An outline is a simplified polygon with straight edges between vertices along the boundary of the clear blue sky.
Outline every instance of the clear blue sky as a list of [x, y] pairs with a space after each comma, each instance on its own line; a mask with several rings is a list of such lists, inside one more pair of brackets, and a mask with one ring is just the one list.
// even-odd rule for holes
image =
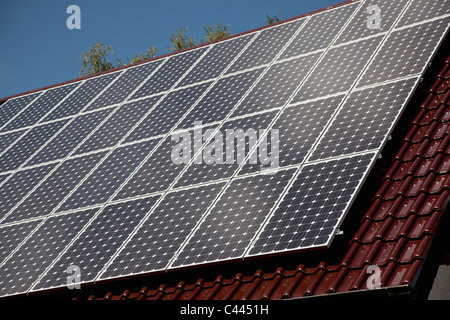
[[[158, 56], [167, 53], [170, 44], [168, 38], [180, 24], [189, 27], [189, 33], [197, 42], [204, 37], [203, 25], [212, 25], [219, 21], [229, 26], [232, 33], [239, 33], [266, 25], [266, 14], [277, 15], [281, 7], [281, 19], [286, 19], [342, 2], [344, 0], [165, 0], [127, 0], [0, 0], [0, 98], [73, 79], [79, 75], [81, 68], [80, 52], [89, 50], [97, 41], [114, 47], [114, 57], [131, 58], [139, 52], [143, 52], [152, 45], [158, 46]], [[81, 30], [69, 30], [66, 26], [66, 21], [69, 16], [66, 12], [68, 5], [78, 5], [81, 10]]]

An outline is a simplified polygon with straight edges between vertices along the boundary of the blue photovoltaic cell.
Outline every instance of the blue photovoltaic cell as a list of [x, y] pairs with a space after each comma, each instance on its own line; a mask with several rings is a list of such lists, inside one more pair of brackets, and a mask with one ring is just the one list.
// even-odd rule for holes
[[41, 166], [16, 172], [5, 182], [0, 187], [0, 222], [18, 203], [24, 197], [53, 169], [55, 164]]
[[400, 27], [423, 21], [429, 19], [441, 16], [450, 14], [450, 0], [438, 0], [440, 1], [432, 0], [413, 0], [405, 12], [398, 24], [397, 27]]
[[377, 37], [371, 38], [329, 49], [321, 61], [314, 69], [293, 99], [293, 103], [321, 97], [329, 95], [348, 91], [357, 79], [383, 39], [383, 35]]
[[268, 110], [269, 109], [284, 106], [290, 97], [305, 78], [321, 54], [316, 53], [290, 60], [273, 64], [257, 83], [233, 113], [233, 116], [237, 116], [250, 113]]
[[441, 39], [449, 27], [450, 17], [437, 20], [408, 28], [394, 31], [390, 34], [363, 75], [357, 86], [360, 87], [412, 75], [423, 72], [427, 66]]
[[327, 48], [328, 47], [360, 3], [358, 2], [357, 2], [313, 15], [310, 18], [281, 55], [279, 59], [283, 59]]
[[[213, 127], [209, 126], [208, 127], [198, 128], [188, 131], [181, 131], [173, 134], [165, 139], [161, 144], [133, 175], [114, 198], [113, 200], [118, 200], [165, 190], [173, 183], [175, 179], [194, 155], [200, 149], [202, 145], [201, 139], [205, 140], [209, 138], [211, 133], [206, 132]], [[177, 152], [178, 148], [183, 152]], [[200, 143], [196, 142], [200, 139]], [[186, 150], [186, 154], [182, 153]]]
[[342, 107], [325, 132], [323, 137], [309, 160], [314, 160], [337, 156], [374, 149], [380, 149], [403, 110], [408, 100], [418, 81], [418, 77], [357, 91], [352, 92]]
[[93, 99], [103, 90], [121, 73], [118, 72], [113, 73], [98, 77], [88, 79], [80, 85], [78, 89], [65, 100], [47, 116], [45, 117], [44, 121], [48, 121], [76, 114], [86, 107], [89, 102]]
[[153, 97], [127, 103], [126, 103], [119, 107], [100, 127], [96, 129], [94, 133], [76, 150], [75, 154], [79, 154], [91, 151], [114, 146], [121, 141], [124, 137], [153, 106], [162, 96]]
[[246, 249], [288, 184], [297, 169], [281, 170], [271, 175], [261, 174], [233, 180], [207, 215], [181, 250], [170, 267], [174, 267], [237, 258], [242, 257]]
[[198, 103], [191, 112], [188, 113], [178, 126], [178, 128], [193, 128], [195, 121], [200, 121], [204, 124], [223, 120], [243, 96], [262, 72], [264, 68], [260, 68], [245, 72], [236, 74], [219, 79]]
[[260, 32], [254, 40], [231, 66], [227, 71], [227, 73], [231, 73], [265, 64], [270, 63], [287, 43], [306, 20], [307, 19], [301, 19], [271, 27], [260, 31]]
[[38, 219], [33, 221], [0, 227], [0, 264], [9, 256], [40, 222]]
[[26, 131], [24, 130], [19, 130], [21, 131], [16, 131], [3, 134], [0, 135], [0, 155], [13, 143]]
[[26, 163], [27, 166], [36, 164], [65, 158], [79, 144], [111, 111], [110, 109], [106, 109], [78, 116], [75, 118], [59, 133], [38, 153]]
[[369, 154], [361, 155], [304, 166], [273, 214], [268, 221], [257, 238], [255, 243], [251, 248], [247, 256], [265, 253], [324, 246], [328, 245], [333, 238], [341, 222], [372, 164], [378, 153]]
[[201, 96], [211, 83], [210, 82], [170, 92], [146, 117], [130, 134], [126, 139], [125, 142], [130, 142], [163, 134], [168, 133], [181, 118], [185, 114], [188, 109], [192, 107], [197, 100]]
[[[288, 107], [281, 113], [276, 121], [271, 128], [268, 136], [259, 147], [259, 160], [257, 164], [245, 163], [239, 173], [240, 175], [263, 170], [271, 167], [281, 167], [299, 164], [303, 162], [326, 125], [330, 121], [333, 114], [343, 101], [344, 95], [333, 97]], [[278, 147], [274, 151], [271, 144], [272, 138], [271, 133], [278, 130]]]
[[177, 86], [179, 87], [214, 78], [220, 75], [229, 64], [236, 58], [239, 53], [255, 35], [251, 34], [249, 35], [243, 36], [231, 39], [230, 40], [216, 43], [206, 54], [198, 64], [183, 78]]
[[92, 169], [105, 154], [104, 152], [91, 154], [81, 157], [70, 159], [65, 161], [42, 182], [31, 194], [27, 196], [23, 202], [7, 216], [4, 222], [12, 222], [21, 220], [50, 214], [57, 206]]
[[60, 207], [57, 211], [64, 211], [87, 206], [104, 203], [114, 194], [121, 185], [152, 150], [160, 140], [156, 139], [115, 149], [71, 195]]
[[65, 271], [69, 265], [77, 265], [80, 269], [80, 283], [92, 282], [98, 274], [102, 271], [108, 261], [116, 252], [127, 238], [135, 229], [144, 217], [152, 208], [160, 196], [154, 196], [147, 198], [135, 200], [122, 203], [113, 204], [106, 207], [95, 217], [89, 225], [77, 238], [52, 267], [40, 280], [33, 290], [37, 290], [41, 288], [58, 287], [66, 286], [67, 278]]
[[[0, 296], [10, 295], [20, 293], [25, 293], [46, 269], [73, 239], [98, 209], [92, 209], [48, 218], [7, 261], [8, 262], [0, 266]], [[64, 272], [64, 276], [67, 281], [68, 273]], [[73, 264], [67, 264], [64, 271], [72, 265]]]
[[30, 126], [35, 124], [42, 118], [59, 103], [69, 95], [69, 94], [81, 84], [78, 82], [47, 90], [35, 101], [16, 117], [5, 126], [2, 131], [6, 131], [13, 130], [18, 128]]
[[18, 141], [0, 156], [0, 171], [5, 171], [17, 169], [19, 167], [50, 138], [68, 121], [66, 119], [61, 121], [39, 126], [32, 129]]
[[201, 48], [191, 51], [190, 51], [177, 55], [170, 56], [158, 71], [140, 87], [138, 91], [133, 95], [131, 99], [134, 99], [150, 95], [169, 90], [199, 58], [205, 52], [206, 48]]
[[173, 257], [181, 245], [201, 219], [226, 183], [217, 183], [168, 193], [164, 197], [146, 220], [111, 263], [99, 278], [103, 279], [141, 273], [164, 269]]
[[[174, 187], [179, 187], [212, 181], [231, 177], [233, 174], [245, 160], [245, 158], [250, 152], [251, 148], [257, 145], [257, 141], [260, 136], [260, 130], [266, 131], [278, 111], [273, 111], [228, 121], [221, 125], [215, 135], [202, 149], [199, 157], [189, 165], [186, 170], [178, 180]], [[253, 160], [257, 162], [257, 155]], [[211, 133], [206, 132], [209, 136]]]
[[149, 77], [152, 73], [162, 62], [161, 60], [150, 62], [125, 70], [110, 87], [91, 103], [87, 109], [87, 110], [91, 110], [120, 103], [122, 103], [143, 81]]
[[118, 200], [141, 195], [145, 195], [154, 192], [166, 190], [185, 166], [183, 163], [179, 164], [175, 163], [172, 157], [172, 149], [178, 144], [178, 140], [172, 141], [171, 137], [167, 137], [161, 144], [133, 175], [130, 179], [120, 190], [113, 200]]
[[[408, 4], [409, 0], [398, 0], [394, 1], [390, 0], [378, 0], [375, 2], [367, 1], [362, 4], [354, 16], [349, 22], [336, 41], [337, 44], [346, 42], [389, 31], [393, 26], [404, 8]], [[377, 9], [373, 6], [375, 5], [378, 7], [380, 11], [381, 18], [379, 27], [369, 27], [375, 22], [372, 18]]]
[[39, 96], [42, 92], [26, 95], [15, 98], [10, 99], [0, 105], [0, 129], [9, 121], [20, 112], [26, 108], [31, 102]]

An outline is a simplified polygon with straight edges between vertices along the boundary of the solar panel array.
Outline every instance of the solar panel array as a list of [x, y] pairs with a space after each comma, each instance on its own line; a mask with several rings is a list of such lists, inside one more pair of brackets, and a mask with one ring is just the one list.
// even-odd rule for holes
[[[72, 265], [80, 272], [75, 281], [83, 283], [256, 256], [329, 246], [368, 174], [448, 29], [450, 20], [450, 1], [414, 0], [357, 1], [127, 68], [13, 98], [0, 105], [0, 297], [62, 287], [73, 282]], [[374, 3], [381, 10], [381, 23], [378, 29], [369, 26]], [[174, 150], [182, 158], [174, 161]], [[235, 134], [226, 141], [227, 131]]]

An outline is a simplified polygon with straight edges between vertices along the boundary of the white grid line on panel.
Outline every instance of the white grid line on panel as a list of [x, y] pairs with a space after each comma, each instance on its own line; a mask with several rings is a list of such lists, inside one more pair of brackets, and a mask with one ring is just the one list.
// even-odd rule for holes
[[[207, 89], [207, 91], [220, 79], [231, 66], [241, 55], [247, 48], [257, 37], [260, 33], [260, 31], [257, 31], [257, 35], [253, 37], [234, 59], [230, 63], [214, 81], [212, 85]], [[153, 208], [143, 220], [138, 224], [139, 228], [144, 223], [147, 218], [159, 204], [163, 200], [165, 195], [171, 190], [173, 186], [184, 171], [184, 170], [177, 176], [169, 187], [164, 191], [162, 196], [158, 200]], [[133, 233], [130, 236], [122, 245], [118, 251], [111, 258], [105, 265], [104, 269], [97, 275], [95, 281], [97, 281], [115, 258], [127, 244], [129, 239], [137, 232], [138, 228], [137, 227]], [[234, 110], [245, 97], [252, 88], [255, 85], [262, 75], [255, 80], [253, 85], [249, 88], [241, 99], [229, 113], [228, 116], [231, 115]], [[186, 112], [182, 118], [172, 127], [172, 130], [165, 136], [168, 137], [172, 133], [173, 133], [177, 126], [193, 108]], [[125, 182], [118, 188], [116, 193], [127, 183], [129, 179], [133, 176], [134, 171]], [[204, 93], [195, 103], [193, 107], [196, 105], [207, 92]], [[221, 191], [217, 196], [213, 203], [221, 196]], [[195, 155], [191, 160], [191, 163], [195, 159]], [[166, 139], [167, 138], [162, 138], [161, 143]], [[139, 170], [140, 166], [137, 167], [135, 171]], [[147, 159], [140, 163], [142, 165]], [[185, 166], [185, 170], [186, 169], [189, 164]], [[300, 27], [295, 34], [301, 29]], [[271, 64], [268, 65], [266, 71]], [[227, 119], [225, 118], [222, 122], [223, 122]], [[276, 57], [272, 60], [275, 61]], [[226, 184], [222, 187], [225, 188]], [[216, 180], [215, 183], [219, 183]], [[139, 196], [135, 198], [143, 197]], [[115, 196], [114, 194], [111, 199]], [[131, 198], [127, 198], [128, 200]]]
[[[0, 131], [4, 128], [12, 121], [27, 109], [38, 99], [47, 91], [44, 89], [38, 94], [35, 95], [37, 96], [24, 107], [15, 115], [10, 119], [2, 126], [0, 127]], [[21, 97], [17, 97], [17, 99], [19, 98]], [[14, 97], [13, 99], [15, 99]]]
[[[378, 46], [374, 53], [372, 53], [371, 59], [367, 62], [365, 66], [357, 78], [353, 83], [352, 87], [348, 90], [346, 95], [332, 116], [326, 124], [324, 129], [315, 142], [309, 151], [304, 161], [300, 164], [302, 167], [307, 164], [309, 159], [316, 147], [320, 142], [328, 128], [333, 121], [339, 111], [345, 103], [350, 95], [353, 89], [356, 85], [359, 79], [364, 73], [368, 66], [387, 38], [390, 33], [401, 18], [412, 0], [405, 7], [393, 25], [389, 32], [383, 35], [383, 39]], [[329, 50], [344, 29], [351, 20], [353, 16], [351, 16], [347, 22], [343, 27], [340, 32], [333, 41], [327, 51]], [[258, 235], [263, 231], [267, 224], [269, 220], [266, 220], [261, 226], [258, 231]], [[272, 215], [275, 212], [276, 208], [274, 207], [268, 215]], [[252, 241], [252, 246], [257, 239], [255, 236]], [[294, 177], [290, 182], [291, 186], [296, 177]], [[301, 170], [300, 168], [295, 176], [297, 176]], [[286, 193], [284, 193], [281, 199], [284, 198]], [[360, 2], [360, 6], [363, 5], [364, 2]], [[243, 255], [245, 256], [247, 254], [248, 250]], [[358, 9], [358, 7], [354, 13], [355, 15]], [[333, 238], [333, 237], [329, 241], [330, 244]]]
[[[88, 228], [93, 220], [98, 216], [109, 203], [109, 202], [116, 194], [119, 189], [126, 183], [127, 179], [105, 203], [100, 204], [87, 207], [78, 208], [68, 211], [71, 212], [77, 212], [92, 207], [98, 207], [100, 208], [73, 239], [70, 242], [65, 248], [53, 261], [27, 291], [30, 292], [34, 286], [38, 284], [40, 280], [46, 273], [70, 247], [78, 238], [84, 230]], [[74, 188], [68, 194], [52, 211], [47, 217], [53, 217], [62, 204], [76, 191], [79, 186], [83, 184], [90, 176], [108, 157], [113, 151], [120, 147], [121, 141], [125, 140], [128, 135], [135, 128], [133, 127], [116, 145], [110, 148], [106, 154]], [[127, 102], [128, 98], [132, 96], [153, 74], [157, 72], [168, 59], [165, 59], [162, 63], [155, 68], [149, 76], [140, 83], [127, 97], [120, 105], [120, 106]], [[203, 57], [211, 48], [210, 46], [183, 75], [178, 80], [171, 88], [174, 88], [177, 84]], [[152, 149], [151, 155], [157, 148], [160, 145], [161, 141]], [[98, 129], [102, 124], [101, 124], [96, 128]], [[156, 103], [160, 103], [161, 99]], [[145, 116], [141, 118], [141, 120], [145, 118]], [[171, 89], [167, 92], [173, 91]], [[144, 159], [141, 164], [146, 160]], [[129, 178], [134, 174], [132, 173]], [[125, 200], [129, 202], [129, 199]]]
[[339, 106], [338, 106], [333, 114], [327, 123], [314, 144], [308, 153], [305, 159], [304, 163], [308, 162], [310, 158], [314, 152], [316, 148], [322, 140], [325, 134], [330, 126], [333, 122], [339, 112], [345, 104], [353, 90], [355, 89], [359, 81], [364, 74], [370, 64], [373, 60], [380, 49], [386, 41], [392, 31], [400, 20], [404, 13], [407, 9], [412, 1], [410, 0], [406, 6], [404, 7], [402, 11], [393, 24], [388, 32], [381, 36], [384, 37], [378, 45], [376, 50], [372, 54], [370, 59], [366, 63], [364, 67], [350, 88], [346, 93], [346, 95]]
[[[102, 122], [98, 124], [96, 128], [89, 134], [75, 147], [72, 150], [65, 158], [57, 160], [58, 164], [33, 188], [0, 220], [0, 224], [8, 216], [27, 198], [49, 177], [66, 161], [71, 159], [72, 154], [93, 134], [97, 131], [96, 130], [110, 117], [106, 117]], [[166, 60], [162, 60], [164, 61], [158, 65], [146, 79], [141, 82], [141, 85], [149, 78], [164, 64]], [[140, 85], [127, 96], [121, 104], [117, 104], [119, 105], [115, 108], [120, 108], [121, 105], [126, 102], [127, 98], [130, 97], [140, 86]], [[122, 70], [120, 75], [113, 80], [110, 85], [123, 75], [128, 69]], [[61, 202], [55, 209], [46, 216], [50, 216], [58, 209], [62, 202]], [[102, 93], [110, 87], [108, 86], [100, 93]], [[106, 156], [97, 164], [99, 165], [106, 157]], [[62, 201], [66, 201], [65, 197]], [[92, 171], [85, 177], [86, 178]], [[72, 193], [73, 191], [76, 189], [72, 189]]]
[[[77, 118], [78, 114], [69, 117], [65, 117], [68, 121], [54, 134], [39, 148], [24, 161], [21, 166], [16, 169], [17, 170], [26, 167], [27, 163], [36, 155], [42, 150], [57, 136]], [[122, 74], [114, 79], [90, 101], [81, 109], [79, 113], [80, 113], [84, 110], [95, 101], [95, 99], [111, 86]], [[63, 119], [54, 119], [56, 120], [48, 121], [43, 124], [39, 122], [34, 127], [41, 125], [47, 125], [48, 123], [52, 123], [56, 122], [63, 121]], [[53, 109], [45, 115], [40, 120], [45, 119], [46, 116], [51, 113]], [[80, 87], [88, 80], [85, 80], [78, 86]], [[98, 111], [97, 109], [92, 111]], [[77, 149], [73, 149], [74, 152]], [[111, 112], [114, 113], [114, 111]]]
[[[172, 268], [170, 267], [183, 249], [187, 244], [197, 229], [205, 219], [211, 210], [216, 204], [218, 200], [229, 186], [234, 177], [236, 176], [242, 166], [247, 160], [249, 155], [253, 152], [255, 148], [251, 149], [243, 162], [231, 177], [225, 179], [227, 183], [218, 196], [205, 213], [198, 223], [193, 229], [174, 256], [169, 262], [166, 267], [166, 270]], [[246, 93], [236, 105], [229, 113], [227, 117], [222, 121], [222, 124], [229, 120], [234, 111], [246, 97], [253, 88], [259, 81], [268, 70], [270, 66], [276, 63], [280, 63], [284, 61], [277, 61], [277, 59], [283, 52], [305, 25], [308, 20], [306, 20], [300, 28], [294, 34], [291, 38], [274, 58], [272, 62], [249, 89]], [[278, 114], [274, 118], [271, 124], [267, 127], [270, 128], [276, 120], [278, 116], [284, 109], [289, 102], [295, 94], [298, 89], [306, 80], [310, 74], [321, 60], [326, 52], [326, 48], [318, 59], [309, 72], [293, 93], [286, 103], [285, 106], [280, 108]], [[175, 180], [171, 187], [173, 187], [184, 172], [184, 170]], [[214, 132], [208, 140], [205, 143], [202, 148], [207, 145], [214, 135]], [[260, 140], [259, 138], [255, 145], [255, 147], [259, 144]], [[192, 158], [195, 159], [198, 154], [197, 154]], [[218, 128], [214, 131], [217, 132]], [[313, 52], [308, 54], [314, 54]], [[284, 195], [280, 195], [281, 198]], [[185, 171], [187, 167], [186, 165]]]
[[[169, 136], [176, 131], [177, 126], [203, 98], [209, 91], [222, 77], [229, 68], [258, 36], [259, 32], [256, 33], [229, 64], [219, 75], [219, 76], [214, 79], [209, 86], [191, 107], [174, 125], [168, 133], [162, 137], [160, 142], [132, 173], [121, 185], [111, 197], [108, 202], [115, 203], [115, 201], [111, 201], [122, 188], [133, 176], [164, 141]], [[170, 191], [170, 186], [165, 190], [153, 194], [161, 194], [150, 211], [148, 212], [136, 227], [133, 233], [131, 233], [105, 265], [95, 278], [93, 282], [97, 281], [116, 257], [125, 247], [128, 242], [140, 228], [164, 198], [166, 194]], [[125, 199], [120, 199], [123, 200], [137, 199], [149, 196], [147, 195], [132, 197]], [[175, 83], [173, 88], [175, 88], [178, 82]], [[187, 74], [192, 68], [185, 73]], [[192, 85], [199, 85], [196, 83]], [[184, 132], [189, 130], [187, 128]], [[133, 131], [133, 128], [129, 133]], [[185, 86], [184, 88], [189, 86]]]
[[[367, 167], [362, 179], [360, 180], [356, 189], [343, 211], [345, 213], [340, 218], [338, 223], [334, 226], [334, 230], [330, 235], [328, 242], [324, 246], [329, 246], [333, 240], [336, 233], [342, 224], [349, 209], [354, 202], [357, 195], [364, 184], [370, 171], [373, 167], [377, 159], [377, 150], [368, 150], [370, 151], [358, 152], [333, 158], [323, 159], [313, 162], [301, 165], [298, 170], [294, 175], [286, 189], [286, 191], [273, 208], [262, 224], [262, 227], [260, 228], [245, 252], [243, 258], [268, 255], [285, 251], [286, 250], [279, 250], [250, 255], [248, 254], [254, 246], [260, 235], [264, 231], [265, 227], [268, 223], [279, 207], [279, 205], [283, 200], [286, 194], [295, 182], [298, 177], [302, 172], [303, 168], [310, 165], [338, 160], [348, 158], [356, 157], [356, 156], [373, 154], [371, 164]], [[317, 248], [316, 244], [308, 247], [303, 247], [297, 250], [304, 250], [310, 248]]]

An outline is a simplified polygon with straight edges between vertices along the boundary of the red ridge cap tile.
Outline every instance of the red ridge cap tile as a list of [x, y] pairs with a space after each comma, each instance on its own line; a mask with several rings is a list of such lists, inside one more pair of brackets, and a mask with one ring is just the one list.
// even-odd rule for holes
[[378, 199], [373, 200], [371, 205], [361, 220], [361, 222], [363, 222], [368, 219], [373, 220], [375, 215], [380, 211], [380, 207], [385, 203], [381, 198], [376, 198]]
[[444, 190], [450, 188], [450, 174], [446, 174], [442, 175], [437, 175], [435, 179], [433, 181], [429, 189], [429, 193], [433, 194], [438, 193], [439, 193]]
[[424, 235], [427, 234], [435, 234], [436, 230], [436, 229], [441, 218], [441, 212], [439, 211], [435, 211], [431, 216], [427, 216], [419, 217], [412, 228], [408, 236], [408, 237], [413, 239], [416, 238], [420, 238]]
[[436, 174], [432, 172], [427, 175], [429, 176], [421, 177], [420, 177], [413, 179], [408, 189], [405, 194], [405, 196], [410, 197], [414, 197], [421, 193], [427, 192], [428, 189], [435, 179], [436, 175]]
[[408, 241], [401, 255], [398, 260], [399, 263], [405, 263], [403, 264], [409, 263], [416, 259], [424, 259], [429, 250], [430, 244], [431, 246], [432, 240], [431, 242], [432, 236], [428, 235], [421, 239]]
[[429, 142], [422, 151], [422, 156], [426, 158], [430, 157], [434, 157], [436, 154], [443, 153], [447, 153], [447, 148], [449, 147], [450, 143], [450, 135], [446, 135], [443, 139], [433, 140], [426, 140], [429, 141]]
[[240, 273], [234, 278], [233, 278], [230, 284], [225, 285], [225, 280], [224, 283], [217, 292], [213, 299], [214, 300], [230, 300], [237, 290], [241, 284], [241, 282], [242, 274]]
[[437, 106], [433, 106], [434, 101], [435, 97], [436, 96], [432, 93], [428, 93], [428, 94], [424, 101], [420, 106], [421, 109], [430, 110], [437, 108], [435, 107]]
[[439, 154], [434, 158], [427, 158], [421, 159], [420, 164], [417, 168], [414, 174], [414, 175], [419, 177], [424, 176], [425, 176], [429, 173], [434, 173], [438, 172], [438, 169], [441, 165], [444, 158], [444, 154]]
[[393, 261], [397, 261], [398, 258], [404, 247], [406, 242], [406, 238], [402, 238], [398, 240], [400, 241], [392, 242], [384, 242], [373, 262], [374, 265], [380, 266], [384, 266]]
[[444, 66], [440, 72], [438, 73], [437, 78], [444, 79], [448, 79], [450, 76], [450, 65], [448, 64], [444, 64]]
[[410, 176], [405, 179], [406, 180], [398, 181], [392, 181], [389, 188], [386, 191], [383, 196], [384, 201], [385, 200], [391, 200], [396, 198], [399, 196], [404, 196], [412, 183], [414, 182], [414, 178]]
[[403, 162], [393, 174], [392, 179], [392, 180], [397, 181], [406, 179], [409, 176], [413, 175], [414, 173], [420, 165], [422, 161], [422, 158], [418, 157], [411, 162]]
[[442, 158], [439, 160], [441, 160], [436, 169], [436, 171], [440, 173], [441, 174], [450, 173], [450, 155], [443, 156], [445, 155], [441, 154], [438, 157]]
[[418, 259], [419, 260], [414, 260], [412, 264], [401, 265], [397, 265], [397, 267], [393, 273], [389, 282], [388, 281], [388, 286], [410, 285], [414, 284], [416, 279], [418, 275], [418, 272], [422, 266], [423, 261]]
[[413, 125], [421, 126], [429, 124], [432, 121], [429, 119], [433, 119], [436, 118], [432, 115], [438, 111], [429, 111], [423, 108], [420, 108], [419, 111], [415, 117], [412, 122], [412, 126]]
[[338, 290], [337, 288], [337, 292], [347, 292], [361, 289], [368, 275], [367, 274], [367, 270], [368, 266], [364, 266], [364, 268], [360, 269], [352, 270], [348, 270], [348, 271], [345, 277], [340, 284]]
[[291, 277], [284, 277], [276, 288], [272, 294], [271, 299], [273, 300], [291, 298], [294, 291], [300, 283], [304, 277], [304, 273], [300, 271], [296, 273]]
[[420, 215], [426, 215], [430, 214], [434, 211], [436, 210], [440, 210], [446, 206], [449, 199], [450, 193], [448, 190], [444, 190], [442, 193], [433, 195], [428, 195], [425, 200], [424, 202], [418, 211], [419, 216]]
[[253, 300], [266, 300], [270, 299], [271, 296], [275, 289], [279, 284], [281, 281], [283, 277], [283, 268], [277, 268], [277, 270], [272, 274], [263, 276], [263, 281], [253, 294], [251, 298]]
[[407, 237], [408, 234], [416, 219], [416, 215], [411, 215], [406, 219], [398, 219], [394, 220], [394, 221], [389, 229], [385, 235], [384, 238], [385, 241], [396, 241], [401, 237]]
[[355, 253], [355, 254], [352, 258], [349, 267], [351, 269], [359, 269], [363, 267], [365, 265], [370, 265], [381, 246], [383, 242], [382, 240], [377, 240], [373, 243], [369, 244], [362, 244], [359, 248]]
[[365, 237], [367, 231], [368, 231], [372, 224], [372, 220], [368, 219], [366, 220], [364, 220], [350, 241], [350, 243], [354, 242], [358, 242], [360, 243], [362, 242], [362, 238]]
[[383, 239], [384, 233], [385, 235], [387, 231], [390, 227], [394, 219], [391, 217], [389, 217], [385, 219], [387, 220], [382, 221], [372, 222], [370, 226], [367, 230], [362, 239], [361, 238], [361, 243], [366, 244], [373, 243], [374, 241]]
[[325, 270], [323, 269], [319, 269], [316, 273], [307, 275], [305, 275], [300, 283], [297, 287], [293, 292], [291, 298], [301, 297], [314, 295], [313, 294], [316, 288], [325, 274]]

